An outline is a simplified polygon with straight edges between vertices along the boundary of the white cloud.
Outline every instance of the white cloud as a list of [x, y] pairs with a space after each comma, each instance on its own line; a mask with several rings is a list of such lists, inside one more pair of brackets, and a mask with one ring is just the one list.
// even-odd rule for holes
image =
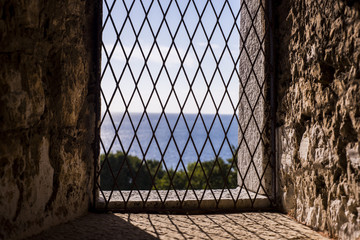
[[[152, 49], [151, 55], [149, 56], [148, 63], [149, 65], [154, 64], [158, 65], [163, 63], [162, 57], [165, 58], [169, 51], [170, 51], [169, 55], [166, 60], [166, 64], [168, 68], [179, 66], [181, 62], [180, 59], [183, 58], [186, 51], [182, 48], [177, 47], [178, 54], [173, 46], [171, 49], [168, 46], [160, 45], [159, 44], [160, 54], [156, 46]], [[111, 58], [112, 59], [118, 61], [125, 61], [125, 56], [124, 52], [125, 50], [126, 55], [130, 54], [132, 47], [128, 46], [124, 46], [124, 50], [118, 45], [117, 45]], [[144, 58], [138, 46], [136, 46], [133, 51], [131, 55], [130, 59], [137, 61], [143, 65]], [[190, 68], [195, 68], [196, 58], [188, 53], [184, 63], [185, 67]], [[152, 45], [142, 45], [142, 50], [145, 57], [148, 55]], [[113, 48], [113, 44], [105, 44], [105, 47], [109, 55]], [[180, 57], [179, 59], [178, 52]], [[160, 52], [162, 56], [161, 58]]]
[[[195, 44], [201, 47], [206, 47], [208, 44], [208, 42], [196, 42]], [[211, 48], [216, 49], [220, 48], [220, 45], [214, 43], [210, 43], [211, 47]]]

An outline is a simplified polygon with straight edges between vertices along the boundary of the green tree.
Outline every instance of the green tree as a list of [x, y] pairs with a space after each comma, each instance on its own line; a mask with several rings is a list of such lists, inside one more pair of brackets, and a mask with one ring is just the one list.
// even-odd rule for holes
[[[112, 153], [106, 157], [103, 153], [100, 158], [100, 162], [103, 167], [101, 171], [100, 178], [100, 185], [102, 190], [121, 189], [121, 190], [140, 189], [149, 190], [152, 186], [152, 179], [151, 177], [155, 172], [159, 164], [159, 161], [153, 160], [146, 160], [149, 170], [148, 170], [144, 162], [135, 156], [125, 156], [122, 152], [118, 152], [114, 154]], [[115, 184], [115, 178], [116, 179], [117, 187]], [[134, 182], [135, 176], [136, 178]]]
[[[125, 156], [121, 151], [114, 154], [109, 154], [106, 159], [105, 155], [101, 155], [101, 165], [103, 165], [100, 176], [100, 185], [103, 190], [109, 190], [113, 189], [128, 190], [132, 189], [147, 190], [156, 188], [152, 184], [152, 178], [154, 178], [155, 185], [158, 190], [177, 189], [186, 189], [189, 185], [189, 178], [191, 175], [191, 184], [193, 189], [204, 189], [205, 187], [215, 189], [219, 189], [224, 187], [224, 179], [228, 188], [235, 188], [237, 185], [237, 176], [235, 168], [236, 162], [230, 170], [233, 159], [229, 159], [226, 161], [220, 158], [209, 161], [202, 162], [202, 166], [198, 163], [189, 163], [186, 167], [188, 178], [184, 170], [179, 170], [169, 169], [167, 173], [158, 160], [146, 160], [147, 168], [145, 162], [134, 156]], [[209, 181], [209, 186], [206, 185], [206, 177]], [[117, 184], [115, 184], [115, 178]]]
[[[187, 169], [189, 173], [193, 173], [192, 180], [191, 178], [191, 183], [194, 189], [204, 189], [205, 187], [214, 189], [218, 189], [228, 186], [230, 188], [236, 187], [236, 171], [232, 169], [230, 171], [231, 162], [231, 158], [226, 162], [221, 158], [220, 158], [209, 161], [202, 162], [202, 168], [200, 164], [192, 163], [188, 164]], [[209, 181], [209, 185], [207, 187], [206, 177]], [[224, 184], [226, 181], [226, 186]]]

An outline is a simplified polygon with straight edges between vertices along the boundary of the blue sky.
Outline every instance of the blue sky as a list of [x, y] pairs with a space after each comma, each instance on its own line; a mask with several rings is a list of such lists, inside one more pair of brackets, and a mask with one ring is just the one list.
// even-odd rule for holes
[[[219, 71], [215, 72], [218, 60], [221, 74], [228, 87], [228, 93], [222, 102], [219, 111], [223, 114], [233, 114], [233, 110], [229, 96], [235, 105], [238, 101], [239, 85], [238, 74], [233, 70], [239, 67], [234, 65], [227, 48], [219, 62], [219, 60], [225, 46], [225, 41], [218, 25], [208, 42], [212, 32], [217, 23], [216, 15], [220, 16], [219, 21], [226, 39], [228, 37], [233, 25], [234, 19], [227, 4], [220, 15], [225, 0], [212, 1], [216, 14], [212, 8], [211, 3], [204, 0], [191, 1], [183, 19], [190, 34], [195, 51], [192, 47], [187, 51], [190, 41], [183, 23], [175, 36], [176, 30], [181, 20], [181, 16], [177, 9], [177, 4], [183, 13], [189, 1], [182, 0], [176, 1], [165, 0], [153, 1], [148, 0], [125, 1], [117, 0], [111, 12], [112, 20], [107, 17], [109, 8], [113, 5], [113, 1], [109, 0], [103, 7], [103, 24], [105, 23], [103, 34], [102, 63], [102, 81], [101, 85], [107, 102], [109, 102], [116, 88], [116, 80], [119, 81], [121, 93], [117, 90], [109, 108], [111, 112], [125, 112], [125, 101], [130, 112], [143, 112], [142, 100], [147, 105], [146, 112], [160, 112], [163, 105], [167, 113], [180, 113], [179, 101], [184, 113], [198, 113], [197, 105], [204, 103], [200, 113], [215, 113], [214, 103], [219, 106], [225, 90]], [[239, 52], [239, 33], [235, 27], [230, 35], [227, 45], [236, 62]], [[207, 6], [201, 20], [205, 31], [200, 25], [194, 35], [195, 28], [200, 20], [194, 6], [195, 1], [200, 12]], [[228, 2], [235, 15], [240, 7], [240, 0], [229, 0]], [[145, 18], [143, 7], [148, 11], [148, 19], [151, 25], [146, 21], [141, 30], [140, 28]], [[191, 95], [187, 98], [190, 87], [185, 77], [190, 81], [195, 98]], [[110, 59], [113, 72], [106, 60], [106, 51], [109, 56], [113, 52]], [[164, 17], [161, 8], [165, 11], [169, 9], [165, 17], [167, 23], [161, 23]], [[203, 59], [201, 65], [202, 72], [198, 71], [199, 65], [197, 58]], [[207, 93], [207, 84], [210, 84], [210, 89], [214, 99]], [[126, 8], [131, 9], [130, 14], [131, 23], [127, 17]], [[135, 87], [133, 77], [139, 86], [133, 95]], [[124, 25], [118, 41], [116, 31], [119, 32]], [[105, 111], [105, 102], [102, 98], [102, 111]], [[151, 28], [157, 36], [155, 40], [151, 33]], [[174, 88], [176, 95], [172, 90], [171, 83], [175, 82]], [[150, 75], [155, 82], [156, 94]], [[172, 45], [172, 35], [177, 48]], [[157, 46], [151, 48], [156, 40]], [[237, 27], [239, 24], [239, 18], [237, 18]], [[139, 35], [136, 43], [136, 34]], [[146, 67], [144, 58], [147, 58]], [[117, 29], [114, 30], [113, 22]], [[132, 100], [128, 102], [133, 94]], [[209, 50], [210, 45], [213, 51]], [[163, 67], [166, 66], [167, 72]]]

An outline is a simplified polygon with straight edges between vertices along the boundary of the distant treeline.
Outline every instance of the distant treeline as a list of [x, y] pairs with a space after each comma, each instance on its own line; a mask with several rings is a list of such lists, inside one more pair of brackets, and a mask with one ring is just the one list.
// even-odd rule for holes
[[[158, 160], [146, 160], [147, 167], [144, 161], [135, 156], [127, 156], [125, 162], [125, 155], [121, 152], [109, 154], [105, 162], [105, 155], [102, 153], [100, 160], [102, 168], [100, 176], [100, 185], [102, 190], [126, 190], [135, 189], [144, 190], [155, 189], [151, 182], [154, 181], [157, 190], [180, 189], [204, 189], [207, 184], [205, 173], [210, 182], [207, 188], [217, 189], [226, 188], [236, 188], [237, 184], [236, 164], [235, 162], [230, 170], [233, 159], [224, 160], [220, 158], [202, 162], [202, 168], [199, 163], [189, 163], [186, 167], [186, 172], [182, 169], [181, 164], [176, 172], [171, 168], [167, 172]], [[191, 188], [189, 185], [189, 179], [191, 176]], [[117, 179], [115, 184], [114, 178]]]

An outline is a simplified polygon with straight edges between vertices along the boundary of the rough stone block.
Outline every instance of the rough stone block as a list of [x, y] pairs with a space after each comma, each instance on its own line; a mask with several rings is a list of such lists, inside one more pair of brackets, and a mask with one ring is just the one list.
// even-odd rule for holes
[[265, 48], [265, 41], [261, 42], [265, 35], [265, 10], [260, 6], [265, 6], [265, 1], [248, 1], [246, 0], [240, 14], [240, 33], [241, 37], [240, 44], [240, 89], [239, 94], [240, 98], [239, 113], [240, 126], [239, 127], [239, 143], [238, 162], [240, 173], [238, 176], [238, 182], [239, 186], [245, 185], [248, 190], [262, 194], [266, 193], [271, 195], [271, 181], [272, 173], [271, 168], [268, 163], [270, 156], [268, 147], [263, 144], [269, 141], [269, 136], [262, 131], [266, 126], [266, 111], [268, 104], [262, 96], [266, 96], [267, 83], [264, 84], [265, 78], [265, 54], [260, 50]]

